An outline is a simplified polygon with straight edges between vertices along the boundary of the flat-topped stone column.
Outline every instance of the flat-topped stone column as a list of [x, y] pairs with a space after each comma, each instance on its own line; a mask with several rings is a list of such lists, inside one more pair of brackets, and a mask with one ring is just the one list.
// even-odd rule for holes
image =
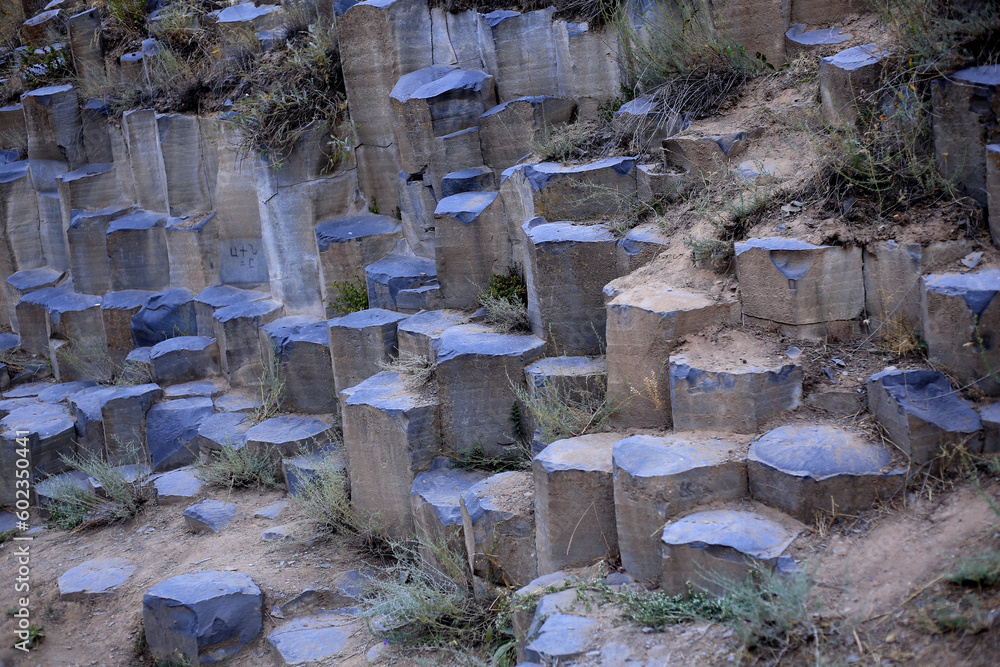
[[819, 78], [823, 120], [830, 125], [838, 127], [848, 127], [855, 123], [862, 108], [871, 104], [866, 100], [879, 88], [884, 59], [888, 54], [875, 44], [868, 44], [850, 48], [821, 60], [819, 68]]
[[282, 410], [315, 414], [327, 414], [335, 412], [337, 404], [328, 326], [326, 322], [291, 316], [279, 319], [261, 327], [260, 333], [265, 355], [265, 363], [275, 364], [279, 381], [285, 386], [282, 401]]
[[485, 290], [492, 274], [505, 274], [511, 263], [511, 251], [507, 230], [507, 221], [503, 204], [497, 192], [467, 192], [444, 198], [439, 202], [435, 211], [435, 264], [444, 305], [449, 308], [472, 310], [478, 306], [478, 294]]
[[474, 574], [495, 582], [502, 582], [515, 587], [524, 586], [536, 577], [535, 536], [532, 474], [528, 471], [512, 471], [494, 475], [475, 484], [463, 493], [461, 501], [466, 544], [473, 553]]
[[703, 504], [743, 498], [747, 493], [747, 477], [744, 445], [737, 438], [701, 435], [656, 436], [638, 435], [616, 442], [613, 449], [615, 510], [619, 549], [625, 571], [639, 581], [658, 582], [663, 572], [661, 538], [663, 524]]
[[143, 211], [116, 219], [109, 224], [107, 232], [107, 250], [110, 262], [112, 288], [116, 290], [127, 290], [132, 289], [158, 291], [169, 288], [170, 270], [165, 228], [167, 220], [165, 215]]
[[222, 370], [232, 386], [258, 386], [262, 378], [264, 354], [260, 339], [260, 327], [275, 320], [284, 314], [283, 305], [275, 300], [266, 299], [258, 301], [249, 301], [226, 306], [215, 311], [214, 318], [215, 337], [219, 344], [219, 352]]
[[371, 308], [327, 321], [336, 392], [338, 394], [381, 371], [380, 363], [388, 361], [398, 355], [397, 336], [397, 325], [407, 317], [391, 311]]
[[862, 267], [862, 253], [860, 247], [815, 246], [795, 239], [768, 238], [750, 240], [736, 244], [736, 269], [740, 284], [743, 313], [749, 319], [774, 323], [791, 335], [813, 339], [850, 337], [858, 331], [857, 319], [863, 310], [865, 297]]
[[522, 97], [502, 103], [489, 109], [478, 119], [480, 140], [485, 164], [490, 167], [498, 180], [503, 171], [513, 166], [520, 160], [531, 153], [531, 144], [560, 126], [570, 121], [577, 106], [572, 99], [547, 95]]

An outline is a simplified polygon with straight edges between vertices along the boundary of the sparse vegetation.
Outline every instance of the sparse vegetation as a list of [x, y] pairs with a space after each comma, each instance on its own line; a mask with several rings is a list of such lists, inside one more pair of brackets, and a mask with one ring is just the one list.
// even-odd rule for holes
[[371, 581], [362, 612], [375, 636], [394, 643], [412, 644], [456, 650], [492, 664], [511, 665], [515, 663], [513, 634], [510, 624], [510, 592], [498, 589], [482, 589], [482, 583], [474, 580], [463, 555], [443, 543], [420, 543], [433, 556], [426, 559], [416, 545], [393, 542], [392, 547], [396, 563], [381, 577]]
[[147, 0], [106, 0], [106, 9], [109, 16], [113, 21], [124, 29], [131, 31], [141, 31], [145, 25], [148, 4]]
[[493, 473], [497, 473], [511, 471], [526, 470], [530, 468], [533, 455], [530, 444], [522, 440], [508, 446], [502, 454], [489, 454], [482, 446], [477, 445], [468, 450], [452, 451], [449, 456], [452, 467], [464, 469], [484, 470]]
[[208, 484], [229, 489], [238, 488], [274, 488], [279, 482], [279, 458], [268, 448], [234, 447], [227, 442], [210, 461], [197, 464], [197, 476]]
[[423, 386], [432, 380], [435, 374], [435, 365], [431, 360], [421, 356], [401, 352], [398, 356], [386, 361], [379, 361], [379, 367], [383, 370], [398, 373], [405, 378], [411, 378], [417, 386]]
[[990, 587], [1000, 582], [1000, 549], [992, 547], [975, 555], [960, 558], [956, 562], [951, 572], [946, 575], [946, 579], [954, 584], [967, 587]]
[[511, 388], [519, 402], [523, 404], [530, 415], [532, 421], [541, 432], [542, 441], [548, 443], [560, 439], [578, 436], [606, 430], [609, 418], [622, 406], [606, 395], [606, 375], [594, 376], [594, 386], [585, 388], [556, 383], [537, 388], [532, 391], [517, 383], [510, 382]]
[[922, 73], [938, 73], [951, 71], [969, 66], [995, 63], [1000, 52], [1000, 6], [990, 2], [951, 2], [943, 0], [881, 0], [871, 5], [897, 41], [899, 57], [907, 59], [907, 65]]
[[347, 314], [367, 309], [369, 305], [366, 281], [363, 276], [358, 275], [353, 280], [337, 281], [333, 282], [331, 286], [333, 297], [328, 303], [333, 311], [340, 314]]
[[531, 331], [527, 313], [527, 287], [516, 268], [509, 268], [507, 275], [493, 274], [490, 278], [486, 289], [478, 295], [478, 301], [487, 311], [486, 322], [502, 333], [522, 333]]
[[[60, 529], [71, 530], [83, 525], [95, 526], [128, 520], [141, 512], [144, 505], [152, 499], [153, 493], [147, 474], [137, 471], [134, 476], [128, 476], [120, 469], [100, 456], [92, 454], [84, 456], [60, 457], [68, 467], [84, 472], [101, 486], [103, 497], [94, 493], [89, 489], [62, 479], [55, 481], [49, 492], [50, 502], [48, 506], [51, 523]], [[140, 449], [136, 446], [125, 446], [125, 458], [137, 465], [140, 461]]]
[[280, 376], [280, 362], [276, 351], [272, 350], [269, 356], [262, 351], [263, 366], [261, 376], [258, 385], [260, 405], [248, 413], [251, 425], [259, 424], [277, 415], [280, 411], [285, 398], [285, 385]]

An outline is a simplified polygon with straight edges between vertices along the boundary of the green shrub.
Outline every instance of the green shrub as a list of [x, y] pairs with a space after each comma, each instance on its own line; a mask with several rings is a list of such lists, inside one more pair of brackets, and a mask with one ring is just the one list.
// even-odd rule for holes
[[952, 583], [962, 586], [973, 587], [990, 587], [1000, 582], [1000, 549], [991, 548], [973, 556], [960, 558], [956, 563], [952, 571], [946, 575], [946, 579]]
[[148, 0], [107, 0], [107, 12], [112, 21], [126, 30], [139, 32], [144, 29], [146, 20]]
[[360, 275], [351, 280], [335, 281], [330, 285], [334, 296], [328, 303], [332, 310], [338, 313], [347, 314], [367, 309], [369, 305], [366, 280]]
[[279, 460], [273, 451], [267, 448], [255, 448], [247, 447], [235, 448], [227, 442], [212, 460], [197, 465], [197, 476], [208, 484], [230, 489], [237, 488], [274, 488], [279, 482]]
[[939, 73], [970, 66], [995, 63], [1000, 52], [1000, 5], [994, 2], [954, 2], [947, 0], [879, 0], [872, 4], [882, 22], [889, 30], [897, 42], [899, 55], [906, 61], [906, 66], [925, 73]]
[[530, 331], [530, 325], [527, 314], [527, 288], [517, 269], [510, 268], [506, 275], [492, 274], [485, 290], [478, 295], [478, 301], [487, 311], [486, 322], [502, 333], [521, 333]]

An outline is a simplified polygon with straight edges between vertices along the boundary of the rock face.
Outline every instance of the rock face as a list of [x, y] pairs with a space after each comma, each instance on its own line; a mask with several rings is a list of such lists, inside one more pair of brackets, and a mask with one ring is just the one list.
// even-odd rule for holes
[[112, 594], [115, 588], [129, 579], [136, 569], [128, 560], [121, 558], [107, 558], [87, 561], [65, 572], [58, 580], [60, 599], [68, 601], [79, 601], [98, 600]]
[[232, 657], [260, 634], [262, 627], [262, 592], [248, 575], [234, 572], [203, 571], [174, 577], [158, 584], [144, 594], [142, 616], [147, 641], [153, 655], [162, 658], [176, 657], [179, 652], [195, 666], [217, 663]]
[[475, 574], [497, 581], [506, 581], [516, 585], [524, 585], [536, 577], [534, 513], [531, 472], [506, 472], [494, 475], [470, 487], [462, 496], [462, 514], [467, 550], [474, 554]]

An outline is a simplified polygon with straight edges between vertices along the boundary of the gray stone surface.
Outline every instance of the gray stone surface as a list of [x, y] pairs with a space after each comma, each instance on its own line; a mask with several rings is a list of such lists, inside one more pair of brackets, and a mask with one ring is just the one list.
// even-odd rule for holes
[[462, 517], [460, 507], [460, 499], [463, 493], [475, 484], [486, 478], [489, 474], [482, 471], [437, 467], [436, 461], [431, 470], [417, 474], [414, 478], [410, 494], [410, 508], [413, 520], [415, 534], [422, 543], [420, 547], [423, 558], [433, 558], [433, 551], [424, 545], [439, 542], [447, 542], [456, 546], [460, 552], [465, 549], [461, 539]]
[[525, 648], [525, 657], [541, 664], [558, 663], [580, 657], [596, 645], [594, 634], [597, 628], [596, 621], [578, 616], [563, 614], [553, 614], [545, 619], [540, 628], [536, 637]]
[[269, 295], [263, 292], [240, 288], [224, 284], [207, 287], [199, 292], [195, 298], [195, 309], [198, 334], [211, 337], [215, 335], [214, 314], [218, 309], [237, 304], [267, 299]]
[[613, 128], [619, 136], [630, 138], [633, 145], [641, 147], [646, 150], [660, 147], [662, 140], [674, 135], [684, 127], [684, 118], [675, 111], [666, 111], [653, 95], [644, 95], [631, 100], [623, 104], [613, 115]]
[[386, 257], [367, 266], [365, 272], [370, 309], [400, 310], [396, 300], [400, 291], [436, 283], [436, 270], [434, 260], [401, 254], [394, 252]]
[[415, 475], [427, 469], [440, 451], [440, 428], [438, 404], [434, 397], [409, 386], [399, 373], [383, 371], [341, 393], [344, 441], [349, 467], [353, 506], [361, 516], [378, 516], [391, 535], [398, 537], [411, 536], [414, 531], [410, 508], [410, 493]]
[[534, 335], [546, 340], [548, 355], [568, 355], [599, 354], [604, 344], [606, 310], [602, 290], [605, 285], [619, 276], [616, 240], [607, 224], [575, 225], [564, 222], [547, 223], [538, 219], [525, 222], [522, 228], [525, 239], [525, 278], [528, 294], [528, 316]]
[[157, 502], [162, 505], [188, 502], [200, 495], [204, 486], [203, 482], [198, 477], [196, 471], [193, 467], [184, 467], [156, 476], [153, 480], [153, 485], [156, 491]]
[[883, 445], [870, 442], [856, 433], [829, 426], [791, 425], [771, 430], [752, 444], [748, 454], [748, 474], [751, 497], [807, 523], [813, 521], [819, 513], [854, 515], [872, 507], [877, 501], [890, 499], [905, 482], [906, 469], [892, 468], [892, 455]]
[[284, 313], [284, 308], [281, 303], [271, 299], [258, 301], [238, 303], [215, 310], [214, 317], [215, 336], [218, 342], [220, 359], [222, 371], [232, 386], [258, 386], [263, 372], [263, 353], [259, 330], [263, 326], [281, 317]]
[[495, 189], [493, 171], [486, 166], [473, 167], [449, 173], [442, 177], [441, 191], [442, 199], [461, 193], [490, 191]]
[[932, 463], [942, 455], [947, 447], [962, 443], [969, 451], [976, 452], [982, 448], [980, 432], [982, 425], [979, 417], [970, 404], [955, 393], [942, 373], [925, 370], [902, 371], [887, 369], [869, 378], [867, 391], [869, 411], [886, 430], [889, 440], [896, 444], [913, 465]]
[[690, 437], [637, 435], [617, 442], [613, 450], [615, 507], [619, 550], [625, 571], [638, 580], [656, 583], [662, 574], [662, 551], [660, 545], [660, 529], [668, 521], [705, 503], [738, 499], [747, 496], [747, 476], [744, 449], [737, 441], [719, 437]]
[[171, 289], [149, 296], [139, 311], [131, 317], [131, 328], [136, 347], [147, 347], [176, 336], [192, 336], [197, 334], [197, 322], [193, 295], [188, 289]]
[[[545, 344], [540, 338], [528, 335], [498, 334], [487, 328], [477, 325], [460, 325], [442, 332], [437, 357], [438, 396], [441, 406], [441, 428], [444, 441], [456, 452], [468, 451], [477, 446], [489, 454], [503, 454], [516, 440], [510, 414], [516, 398], [508, 382], [522, 382], [524, 367], [542, 357]], [[519, 413], [526, 416], [527, 412], [522, 406]]]
[[337, 395], [380, 371], [380, 362], [386, 362], [397, 355], [397, 324], [405, 319], [405, 315], [382, 309], [370, 308], [328, 321], [330, 349], [333, 361], [333, 371]]
[[152, 404], [162, 396], [162, 389], [157, 384], [145, 384], [119, 389], [102, 399], [101, 411], [104, 429], [105, 455], [109, 461], [118, 464], [128, 464], [135, 463], [128, 449], [137, 448], [140, 457], [145, 446], [146, 426], [146, 415]]
[[219, 374], [219, 348], [215, 339], [201, 336], [179, 336], [158, 343], [151, 348], [149, 357], [151, 373], [158, 384], [167, 385], [183, 383]]
[[780, 521], [753, 511], [724, 509], [698, 512], [667, 524], [662, 532], [663, 556], [662, 592], [685, 595], [690, 584], [696, 591], [702, 589], [716, 595], [724, 595], [728, 582], [737, 583], [746, 578], [754, 564], [772, 570], [803, 527], [790, 519]]
[[1000, 326], [1000, 300], [995, 298], [1000, 289], [1000, 269], [984, 269], [975, 273], [961, 274], [933, 274], [924, 276], [921, 297], [922, 339], [926, 342], [928, 358], [963, 384], [975, 383], [985, 392], [992, 395], [1000, 394], [1000, 381], [993, 377], [995, 369], [1000, 368], [1000, 350], [994, 341], [994, 333]]
[[852, 322], [861, 314], [865, 301], [862, 267], [862, 255], [860, 247], [815, 246], [795, 239], [768, 238], [750, 240], [735, 244], [737, 274], [741, 287], [741, 299], [745, 316], [778, 324], [794, 335], [811, 338], [844, 338], [856, 331], [858, 325]]
[[[132, 319], [155, 293], [146, 291], [133, 290], [106, 293], [102, 301], [101, 312], [108, 350], [108, 355], [112, 363], [116, 368], [120, 368], [129, 352], [136, 347], [132, 329]], [[145, 337], [142, 342], [153, 344]]]
[[171, 578], [156, 585], [143, 595], [142, 620], [151, 653], [160, 658], [174, 657], [179, 652], [190, 660], [193, 667], [218, 662], [232, 657], [259, 635], [262, 628], [262, 593], [249, 575], [237, 572], [201, 571]]
[[294, 619], [282, 625], [268, 635], [268, 642], [283, 664], [288, 665], [310, 664], [322, 660], [334, 659], [348, 651], [351, 638], [356, 631], [356, 624], [349, 619], [338, 615], [323, 615]]
[[455, 310], [433, 310], [414, 315], [398, 323], [397, 330], [397, 343], [399, 355], [403, 357], [425, 359], [431, 362], [435, 361], [442, 333], [449, 328], [467, 322], [467, 316], [462, 312]]
[[146, 445], [150, 466], [154, 472], [161, 472], [193, 463], [197, 460], [199, 453], [198, 431], [205, 419], [214, 413], [214, 406], [210, 398], [204, 397], [170, 400], [152, 406], [146, 416]]
[[327, 322], [298, 317], [284, 317], [262, 327], [260, 332], [266, 359], [277, 366], [278, 378], [284, 385], [282, 410], [319, 414], [335, 412], [336, 406], [335, 383]]
[[[626, 275], [651, 262], [659, 256], [669, 245], [670, 238], [664, 231], [654, 224], [645, 223], [633, 228], [627, 232], [625, 237], [617, 241], [617, 254], [619, 269], [619, 275]], [[640, 166], [640, 185], [643, 179], [643, 166]], [[649, 198], [653, 198], [652, 192]]]
[[315, 418], [289, 415], [270, 418], [246, 431], [246, 446], [263, 450], [272, 450], [284, 456], [304, 451], [310, 451], [329, 441], [332, 424]]
[[545, 395], [562, 396], [578, 402], [590, 404], [601, 400], [605, 396], [607, 368], [605, 359], [598, 357], [586, 357], [560, 356], [543, 358], [529, 365], [525, 369], [528, 391], [534, 395]]
[[261, 537], [262, 541], [268, 542], [279, 541], [289, 541], [294, 539], [295, 535], [295, 530], [293, 526], [289, 525], [277, 526], [266, 529], [262, 532]]
[[107, 246], [113, 290], [135, 289], [156, 291], [168, 289], [169, 284], [169, 261], [165, 229], [167, 220], [167, 215], [142, 211], [111, 221], [107, 231]]
[[[66, 407], [41, 403], [12, 411], [0, 421], [0, 466], [9, 471], [14, 470], [16, 458], [15, 450], [23, 447], [26, 441], [33, 477], [56, 474], [68, 469], [61, 457], [74, 455], [76, 451], [74, 422]], [[0, 496], [6, 504], [15, 505], [15, 478], [12, 474], [0, 481]]]
[[806, 25], [798, 23], [791, 26], [785, 33], [785, 41], [786, 51], [790, 60], [802, 55], [812, 53], [820, 49], [845, 42], [851, 39], [851, 34], [843, 32], [838, 29], [830, 29], [808, 30]]
[[288, 507], [288, 501], [278, 500], [267, 505], [256, 512], [254, 516], [273, 520], [277, 518], [283, 510]]
[[513, 471], [496, 474], [477, 483], [464, 492], [461, 499], [464, 531], [467, 549], [473, 556], [475, 574], [495, 582], [502, 582], [510, 586], [524, 586], [537, 576], [535, 549], [534, 509], [532, 474], [527, 471]]
[[184, 510], [184, 519], [186, 528], [195, 533], [203, 533], [207, 532], [218, 533], [229, 525], [237, 517], [237, 507], [233, 504], [214, 499], [210, 499], [190, 506]]
[[710, 294], [678, 289], [662, 284], [641, 284], [616, 294], [608, 300], [607, 334], [608, 400], [619, 408], [612, 417], [613, 423], [621, 426], [657, 428], [671, 424], [669, 373], [664, 361], [680, 338], [720, 324], [736, 322], [739, 318], [740, 304], [726, 295], [717, 300]]
[[507, 220], [502, 200], [496, 191], [482, 192], [466, 192], [441, 199], [435, 210], [435, 257], [436, 271], [445, 305], [450, 308], [473, 309], [478, 306], [477, 295], [486, 288], [491, 274], [505, 274], [511, 262], [511, 252], [507, 229]]
[[96, 383], [90, 380], [82, 380], [55, 384], [43, 389], [37, 393], [37, 400], [49, 403], [61, 403], [77, 393], [89, 388], [95, 387]]
[[615, 519], [612, 454], [615, 443], [622, 438], [620, 433], [598, 433], [560, 440], [549, 445], [534, 458], [532, 465], [534, 488], [537, 570], [539, 574], [546, 574], [565, 568], [590, 565], [604, 557], [616, 558], [618, 548], [618, 535]]
[[75, 431], [78, 447], [78, 452], [83, 455], [104, 455], [104, 429], [102, 408], [104, 401], [115, 393], [116, 388], [97, 386], [82, 390], [68, 398], [68, 403], [75, 420]]
[[702, 131], [693, 128], [689, 131], [672, 137], [662, 141], [665, 171], [681, 171], [689, 177], [700, 178], [723, 171], [731, 161], [745, 150], [750, 140], [750, 133], [740, 131], [721, 136], [702, 136]]
[[[525, 213], [523, 221], [539, 216], [552, 221], [575, 221], [607, 219], [617, 212], [618, 201], [633, 196], [637, 192], [635, 158], [629, 157], [612, 157], [585, 164], [569, 165], [549, 162], [516, 166], [504, 171], [501, 186], [510, 180], [509, 187]], [[508, 216], [514, 219], [512, 209], [504, 196], [508, 207]], [[599, 197], [593, 196], [596, 187], [603, 194]]]
[[125, 558], [107, 558], [87, 561], [67, 571], [58, 578], [60, 600], [80, 602], [84, 601], [105, 599], [114, 593], [114, 589], [127, 581], [137, 569]]
[[245, 414], [237, 412], [222, 412], [206, 417], [200, 424], [196, 440], [201, 458], [205, 460], [227, 446], [239, 449], [245, 444], [247, 432], [251, 426], [250, 418]]
[[337, 285], [363, 276], [365, 267], [381, 259], [392, 252], [402, 235], [402, 226], [396, 219], [385, 215], [364, 214], [333, 219], [317, 224], [315, 230], [323, 273], [323, 295], [327, 302], [327, 309], [330, 316], [336, 315], [329, 304], [337, 298]]
[[225, 383], [220, 381], [204, 380], [198, 380], [190, 382], [164, 387], [164, 396], [167, 398], [196, 398], [198, 397], [215, 398], [221, 395], [225, 389]]

